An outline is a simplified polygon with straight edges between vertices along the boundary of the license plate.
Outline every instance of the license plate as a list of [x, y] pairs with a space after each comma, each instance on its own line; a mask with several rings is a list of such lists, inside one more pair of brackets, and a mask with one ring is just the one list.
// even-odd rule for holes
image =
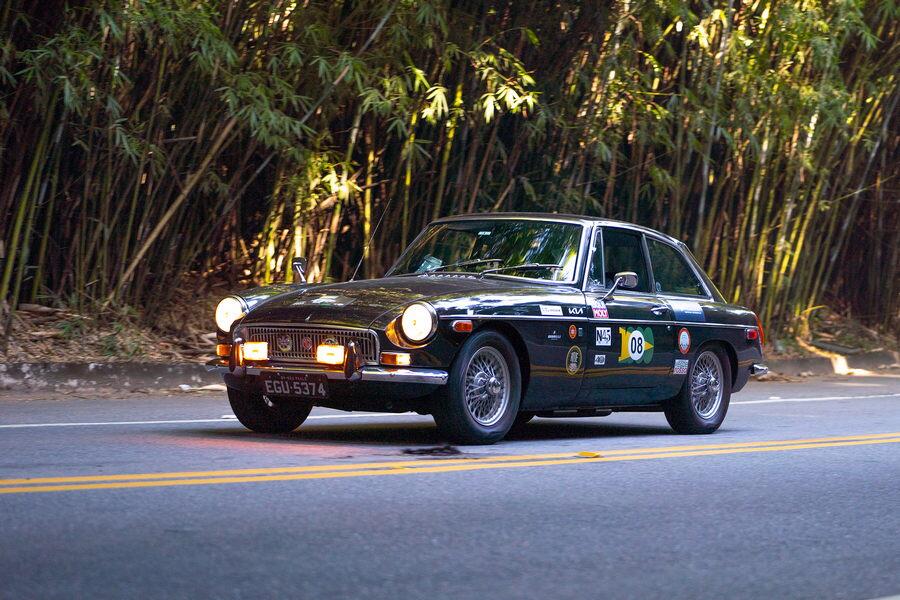
[[300, 397], [314, 399], [323, 399], [328, 397], [328, 385], [326, 376], [318, 374], [293, 374], [272, 373], [263, 375], [263, 382], [264, 394], [270, 395]]

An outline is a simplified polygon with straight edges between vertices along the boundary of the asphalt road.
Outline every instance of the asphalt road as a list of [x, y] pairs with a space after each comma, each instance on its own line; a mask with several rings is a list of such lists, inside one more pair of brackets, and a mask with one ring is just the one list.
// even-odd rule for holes
[[591, 419], [539, 419], [504, 443], [486, 447], [444, 448], [429, 418], [410, 415], [366, 415], [320, 410], [295, 434], [266, 436], [248, 433], [232, 418], [223, 395], [130, 395], [126, 398], [0, 396], [0, 598], [101, 597], [492, 598], [875, 598], [900, 593], [900, 375], [782, 383], [754, 383], [735, 397], [723, 428], [712, 436], [676, 436], [660, 414], [623, 414]]

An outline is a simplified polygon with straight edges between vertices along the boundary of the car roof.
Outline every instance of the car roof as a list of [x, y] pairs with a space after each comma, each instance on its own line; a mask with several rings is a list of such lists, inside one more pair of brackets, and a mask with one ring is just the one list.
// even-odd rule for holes
[[676, 245], [684, 244], [679, 240], [656, 230], [629, 222], [592, 216], [568, 214], [532, 212], [500, 212], [498, 213], [470, 213], [445, 217], [432, 221], [436, 223], [440, 223], [464, 220], [489, 220], [522, 219], [541, 221], [547, 221], [578, 224], [583, 226], [606, 225], [629, 228], [638, 231], [651, 234], [664, 239]]

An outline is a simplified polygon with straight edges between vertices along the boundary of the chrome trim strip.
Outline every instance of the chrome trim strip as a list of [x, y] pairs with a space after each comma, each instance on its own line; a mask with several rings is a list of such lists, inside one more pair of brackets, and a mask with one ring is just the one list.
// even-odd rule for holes
[[[399, 383], [419, 383], [437, 385], [445, 385], [449, 377], [447, 372], [439, 369], [421, 368], [390, 368], [379, 366], [364, 366], [358, 372], [362, 381], [390, 382]], [[247, 375], [260, 375], [267, 372], [311, 374], [324, 374], [328, 379], [348, 381], [342, 370], [329, 370], [295, 366], [277, 365], [270, 366], [248, 366], [245, 370]]]
[[484, 319], [529, 320], [579, 322], [587, 322], [591, 324], [614, 323], [633, 323], [680, 326], [715, 327], [744, 329], [754, 327], [756, 325], [715, 323], [705, 322], [660, 320], [620, 319], [613, 318], [605, 319], [595, 319], [590, 317], [564, 316], [518, 315], [486, 315], [446, 314], [439, 317], [444, 320], [459, 319], [477, 320]]
[[364, 367], [360, 371], [363, 381], [401, 382], [406, 383], [418, 383], [438, 385], [445, 385], [449, 378], [448, 372], [437, 369], [415, 368], [401, 368], [391, 369], [383, 367]]

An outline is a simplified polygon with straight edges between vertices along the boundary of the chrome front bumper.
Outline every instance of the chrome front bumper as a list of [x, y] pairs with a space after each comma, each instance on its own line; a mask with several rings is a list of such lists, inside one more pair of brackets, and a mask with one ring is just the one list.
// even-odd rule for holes
[[225, 360], [215, 359], [206, 363], [207, 370], [226, 374], [259, 376], [264, 373], [287, 373], [324, 374], [329, 379], [352, 381], [407, 383], [445, 385], [448, 380], [448, 374], [445, 370], [426, 368], [400, 367], [390, 367], [370, 365], [363, 366], [348, 379], [343, 370], [328, 370], [305, 366], [296, 366], [278, 365], [237, 367], [232, 371]]

